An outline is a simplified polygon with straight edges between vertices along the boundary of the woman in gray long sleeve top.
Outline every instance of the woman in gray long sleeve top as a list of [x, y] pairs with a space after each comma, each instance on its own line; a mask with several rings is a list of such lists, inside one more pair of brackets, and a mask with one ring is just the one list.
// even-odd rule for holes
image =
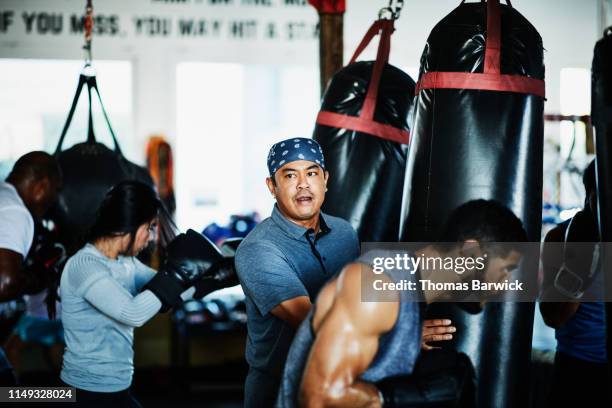
[[[114, 187], [107, 195], [99, 209], [87, 244], [67, 261], [60, 283], [60, 294], [62, 302], [62, 318], [67, 344], [60, 378], [67, 384], [77, 388], [78, 406], [88, 406], [92, 403], [110, 403], [130, 407], [141, 406], [129, 393], [133, 371], [133, 329], [144, 324], [160, 310], [162, 303], [152, 291], [141, 289], [155, 275], [155, 271], [141, 263], [135, 256], [155, 237], [158, 221], [166, 220], [162, 205], [154, 191], [143, 183], [125, 182]], [[181, 297], [187, 298], [194, 290], [187, 290]]]

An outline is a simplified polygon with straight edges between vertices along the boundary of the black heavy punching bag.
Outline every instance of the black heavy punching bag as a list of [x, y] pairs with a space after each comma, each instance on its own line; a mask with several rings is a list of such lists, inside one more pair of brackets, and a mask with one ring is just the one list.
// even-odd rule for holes
[[[604, 246], [603, 269], [605, 273], [605, 299], [612, 299], [612, 237], [612, 28], [608, 28], [605, 32], [603, 37], [595, 46], [592, 68], [592, 120], [595, 128], [596, 148], [597, 183], [600, 235]], [[606, 303], [607, 345], [608, 362], [612, 354], [612, 303]]]
[[[114, 185], [125, 180], [138, 180], [153, 186], [153, 182], [147, 170], [130, 162], [123, 156], [102, 103], [97, 87], [95, 75], [88, 72], [88, 66], [80, 76], [76, 93], [59, 141], [55, 153], [63, 173], [64, 183], [56, 204], [50, 211], [49, 218], [53, 220], [57, 228], [61, 242], [66, 246], [69, 254], [74, 253], [80, 246], [85, 235], [106, 192]], [[86, 142], [77, 144], [66, 150], [62, 150], [63, 141], [69, 127], [84, 85], [87, 85], [89, 104], [89, 116], [88, 137]], [[114, 150], [110, 149], [103, 144], [96, 142], [93, 129], [91, 100], [92, 88], [96, 93], [106, 122], [114, 142]]]
[[[508, 207], [523, 221], [530, 241], [540, 241], [542, 197], [544, 73], [542, 40], [534, 27], [510, 5], [500, 5], [498, 0], [485, 2], [461, 4], [434, 27], [428, 39], [422, 57], [403, 199], [401, 235], [403, 241], [430, 241], [436, 239], [440, 228], [451, 211], [459, 205], [473, 199], [495, 199]], [[529, 387], [529, 371], [534, 303], [489, 303], [479, 315], [470, 315], [449, 304], [441, 305], [441, 314], [451, 318], [458, 327], [455, 346], [470, 356], [477, 372], [479, 406], [483, 408], [528, 407]], [[524, 262], [520, 277], [537, 276], [537, 262]]]
[[[408, 116], [412, 109], [415, 83], [406, 73], [387, 63], [390, 49], [390, 37], [393, 31], [393, 20], [381, 20], [374, 23], [365, 36], [348, 65], [339, 71], [332, 77], [324, 95], [313, 136], [323, 148], [327, 168], [330, 173], [326, 198], [323, 207], [324, 212], [347, 219], [357, 231], [361, 241], [397, 241], [401, 208], [401, 198], [409, 133]], [[355, 62], [358, 56], [380, 30], [381, 34], [376, 61]]]

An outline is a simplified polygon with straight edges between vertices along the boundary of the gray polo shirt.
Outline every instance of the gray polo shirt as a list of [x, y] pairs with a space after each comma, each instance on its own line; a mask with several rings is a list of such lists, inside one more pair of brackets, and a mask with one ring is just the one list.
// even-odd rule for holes
[[235, 261], [237, 272], [246, 297], [248, 335], [246, 349], [246, 359], [251, 368], [259, 370], [273, 377], [280, 378], [295, 331], [291, 326], [270, 313], [272, 309], [284, 301], [300, 296], [309, 296], [313, 303], [319, 291], [325, 283], [348, 263], [358, 257], [360, 252], [359, 242], [356, 232], [348, 222], [342, 219], [321, 213], [320, 232], [317, 234], [286, 219], [275, 206], [271, 216], [258, 225], [243, 241], [237, 251]]

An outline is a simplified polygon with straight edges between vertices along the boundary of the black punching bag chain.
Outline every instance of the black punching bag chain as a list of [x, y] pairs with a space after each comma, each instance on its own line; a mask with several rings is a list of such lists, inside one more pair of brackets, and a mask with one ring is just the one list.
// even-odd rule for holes
[[85, 36], [85, 43], [83, 47], [85, 51], [85, 66], [91, 65], [92, 56], [91, 45], [92, 41], [93, 19], [93, 7], [92, 0], [87, 0], [85, 9], [86, 13], [84, 22]]
[[91, 145], [96, 143], [94, 131], [92, 107], [92, 90], [96, 95], [105, 121], [114, 144], [114, 149], [117, 154], [122, 155], [122, 153], [100, 95], [98, 90], [95, 71], [92, 66], [92, 56], [91, 49], [93, 25], [93, 7], [92, 0], [87, 0], [86, 5], [86, 14], [84, 20], [85, 41], [83, 48], [85, 51], [85, 64], [81, 73], [74, 98], [54, 154], [57, 155], [62, 151], [62, 146], [77, 106], [82, 89], [86, 84], [88, 95], [88, 131], [87, 142]]
[[404, 0], [389, 0], [388, 6], [383, 8], [379, 11], [379, 19], [397, 20], [400, 16], [401, 11], [404, 5]]

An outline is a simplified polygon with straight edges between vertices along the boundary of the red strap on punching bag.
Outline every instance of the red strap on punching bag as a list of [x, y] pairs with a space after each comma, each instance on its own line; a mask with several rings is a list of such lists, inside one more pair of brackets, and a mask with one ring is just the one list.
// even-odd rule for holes
[[343, 14], [346, 9], [346, 5], [345, 0], [308, 0], [308, 3], [317, 9], [318, 12], [322, 14]]
[[407, 144], [409, 140], [409, 134], [406, 130], [374, 121], [374, 116], [380, 81], [383, 70], [389, 59], [390, 47], [390, 38], [394, 30], [394, 20], [380, 19], [373, 23], [358, 46], [349, 63], [353, 64], [375, 36], [380, 32], [381, 37], [379, 43], [376, 59], [364, 103], [359, 116], [352, 116], [326, 111], [320, 111], [317, 117], [316, 123], [322, 125], [353, 130], [369, 134], [398, 143]]
[[[545, 98], [545, 84], [543, 80], [517, 75], [505, 75], [500, 73], [500, 60], [501, 38], [500, 29], [501, 21], [499, 0], [487, 0], [487, 32], [485, 53], [483, 73], [447, 72], [432, 72], [424, 73], [418, 82], [415, 90], [416, 94], [425, 89], [466, 89], [500, 91], [531, 94]], [[509, 0], [507, 5], [511, 6]]]

